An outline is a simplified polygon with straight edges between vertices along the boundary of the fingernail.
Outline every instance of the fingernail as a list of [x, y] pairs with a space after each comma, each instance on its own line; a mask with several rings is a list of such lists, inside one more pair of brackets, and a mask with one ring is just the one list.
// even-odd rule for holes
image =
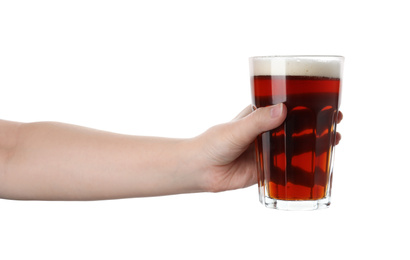
[[280, 104], [274, 105], [271, 109], [270, 113], [271, 117], [271, 118], [275, 118], [279, 117], [282, 113], [283, 108], [283, 104], [282, 103]]

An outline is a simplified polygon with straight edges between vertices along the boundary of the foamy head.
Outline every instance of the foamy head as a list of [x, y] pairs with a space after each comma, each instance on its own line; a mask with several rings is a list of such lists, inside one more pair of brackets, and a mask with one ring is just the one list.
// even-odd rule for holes
[[334, 78], [341, 78], [342, 69], [344, 58], [340, 56], [261, 56], [259, 57], [254, 57], [250, 58], [250, 72], [251, 76], [264, 75], [282, 76], [286, 75], [299, 76], [310, 76]]

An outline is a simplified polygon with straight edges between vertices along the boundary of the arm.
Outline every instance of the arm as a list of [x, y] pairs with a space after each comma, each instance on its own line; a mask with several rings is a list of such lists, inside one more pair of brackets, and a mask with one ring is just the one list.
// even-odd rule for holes
[[263, 108], [253, 112], [248, 108], [234, 121], [213, 127], [200, 136], [190, 139], [173, 139], [124, 135], [54, 122], [20, 123], [0, 121], [0, 197], [12, 199], [64, 200], [91, 200], [163, 195], [207, 191], [218, 191], [249, 186], [256, 182], [255, 166], [251, 144], [258, 134], [278, 126], [282, 123], [286, 115], [286, 107], [276, 106], [271, 108]]
[[9, 155], [0, 180], [0, 196], [19, 199], [72, 200], [88, 200], [163, 195], [184, 192], [194, 192], [203, 190], [199, 175], [188, 174], [183, 166], [187, 152], [187, 140], [132, 136], [116, 134], [77, 126], [51, 122], [45, 122], [22, 124], [7, 122], [1, 124], [15, 129], [9, 131], [9, 135], [14, 132], [15, 147], [9, 150]]

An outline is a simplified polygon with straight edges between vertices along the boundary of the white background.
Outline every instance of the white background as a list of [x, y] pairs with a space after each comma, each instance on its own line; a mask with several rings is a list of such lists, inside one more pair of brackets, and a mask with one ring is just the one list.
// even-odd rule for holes
[[409, 259], [409, 162], [408, 103], [410, 44], [408, 33], [410, 18], [406, 1], [212, 1], [155, 0], [151, 1], [0, 1], [0, 119], [27, 122], [49, 120], [76, 124], [126, 134], [178, 137], [194, 137], [214, 125], [228, 121], [250, 103], [248, 57], [258, 55], [303, 54], [332, 54], [346, 56], [341, 109], [346, 117], [338, 128], [344, 138], [336, 150], [332, 206], [328, 209], [309, 212], [290, 212], [267, 209], [258, 203], [257, 187], [215, 194], [208, 193], [96, 202], [32, 202], [0, 200], [0, 259], [234, 259], [239, 257], [257, 259], [355, 259], [373, 257], [388, 259]]

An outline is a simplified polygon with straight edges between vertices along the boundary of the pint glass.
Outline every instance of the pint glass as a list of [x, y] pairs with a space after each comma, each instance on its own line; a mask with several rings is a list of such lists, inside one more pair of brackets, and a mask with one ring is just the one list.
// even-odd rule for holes
[[259, 200], [267, 207], [288, 210], [309, 210], [327, 208], [330, 204], [334, 155], [334, 149], [336, 138], [336, 123], [341, 99], [340, 95], [343, 64], [344, 58], [340, 56], [264, 56], [250, 58], [251, 88], [254, 109], [284, 102], [287, 108], [287, 118], [281, 126], [258, 136], [255, 142], [258, 177]]

